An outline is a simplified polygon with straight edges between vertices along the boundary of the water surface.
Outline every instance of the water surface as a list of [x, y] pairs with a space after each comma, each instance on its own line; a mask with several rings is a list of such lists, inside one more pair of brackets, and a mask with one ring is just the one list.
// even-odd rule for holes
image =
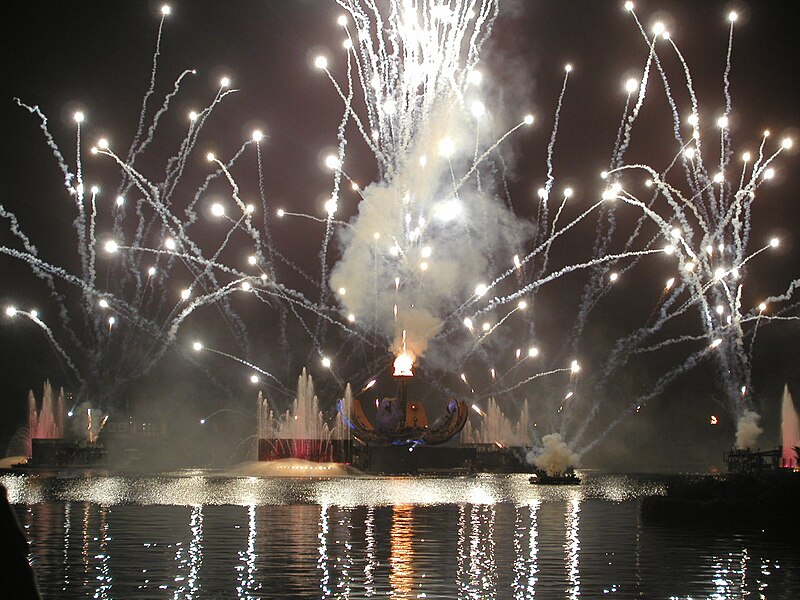
[[793, 541], [765, 538], [757, 530], [673, 528], [642, 523], [638, 504], [645, 495], [664, 492], [664, 477], [585, 474], [581, 486], [531, 486], [524, 475], [441, 478], [345, 478], [241, 477], [197, 471], [156, 475], [63, 474], [59, 476], [14, 475], [0, 477], [31, 541], [31, 557], [45, 598], [600, 598], [800, 598], [800, 560]]

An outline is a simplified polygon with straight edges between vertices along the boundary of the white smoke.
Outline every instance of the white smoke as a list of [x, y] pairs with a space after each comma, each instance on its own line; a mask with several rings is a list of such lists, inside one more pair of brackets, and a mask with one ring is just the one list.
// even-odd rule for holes
[[764, 430], [759, 425], [760, 415], [754, 411], [750, 410], [746, 410], [738, 421], [736, 435], [736, 448], [740, 449], [751, 448], [755, 447], [757, 438]]
[[[330, 285], [333, 290], [347, 290], [339, 299], [346, 313], [353, 313], [361, 327], [373, 328], [388, 337], [393, 353], [400, 349], [403, 329], [407, 331], [407, 348], [417, 358], [427, 351], [429, 342], [441, 331], [443, 320], [473, 295], [478, 284], [490, 282], [492, 274], [511, 266], [513, 256], [532, 232], [531, 225], [517, 218], [492, 191], [490, 182], [483, 180], [478, 188], [475, 175], [455, 194], [453, 180], [469, 169], [475, 138], [469, 141], [458, 131], [472, 131], [462, 106], [452, 98], [440, 110], [441, 118], [430, 118], [430, 128], [421, 130], [416, 145], [405, 156], [396, 160], [396, 168], [387, 178], [366, 188], [356, 216], [341, 234], [342, 257], [331, 272]], [[442, 138], [454, 141], [455, 153], [447, 158], [439, 155]], [[454, 358], [435, 351], [429, 359], [441, 366]]]
[[560, 433], [554, 433], [543, 436], [542, 440], [542, 448], [533, 450], [528, 453], [527, 460], [538, 468], [546, 471], [549, 476], [564, 474], [569, 467], [574, 467], [578, 465], [580, 459], [579, 455], [572, 451], [562, 438]]

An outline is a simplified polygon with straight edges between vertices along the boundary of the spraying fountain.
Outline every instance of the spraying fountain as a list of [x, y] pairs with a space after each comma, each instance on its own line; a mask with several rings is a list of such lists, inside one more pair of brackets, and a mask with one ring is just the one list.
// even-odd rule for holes
[[[349, 461], [351, 442], [348, 429], [338, 420], [333, 430], [326, 421], [314, 390], [313, 380], [304, 367], [298, 379], [297, 392], [291, 409], [277, 417], [261, 393], [258, 397], [258, 461], [272, 461], [284, 459], [297, 459], [319, 463], [338, 462], [344, 463]], [[345, 404], [352, 395], [348, 386], [345, 392]]]
[[787, 385], [785, 385], [782, 404], [782, 420], [781, 424], [782, 442], [782, 447], [781, 466], [788, 468], [798, 468], [798, 461], [800, 458], [798, 454], [800, 447], [800, 421], [790, 393]]

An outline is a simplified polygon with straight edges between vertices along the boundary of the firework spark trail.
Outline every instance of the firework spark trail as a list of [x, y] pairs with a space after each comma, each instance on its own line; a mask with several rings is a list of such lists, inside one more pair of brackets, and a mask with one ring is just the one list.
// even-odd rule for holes
[[[565, 73], [560, 93], [558, 97], [550, 139], [546, 152], [546, 166], [547, 170], [546, 181], [543, 194], [541, 194], [537, 220], [541, 227], [540, 231], [546, 233], [548, 226], [548, 218], [549, 212], [547, 203], [554, 183], [554, 176], [553, 155], [557, 139], [560, 116], [567, 87], [571, 67], [568, 65], [565, 69]], [[541, 273], [546, 272], [547, 255], [546, 251]]]
[[167, 15], [162, 12], [162, 16], [160, 20], [156, 40], [156, 44], [152, 59], [152, 65], [149, 86], [143, 97], [142, 102], [137, 129], [132, 140], [126, 161], [126, 163], [133, 164], [136, 154], [143, 149], [139, 144], [139, 140], [144, 131], [147, 109], [147, 105], [150, 98], [154, 93], [158, 68], [158, 60], [160, 53], [161, 42], [164, 23]]
[[76, 377], [79, 382], [83, 384], [83, 379], [67, 353], [57, 341], [51, 329], [33, 312], [16, 310], [14, 315], [22, 315], [26, 317], [38, 326], [44, 331], [48, 341]]
[[[64, 173], [66, 186], [77, 199], [78, 217], [79, 250], [90, 258], [81, 278], [40, 266], [27, 236], [16, 234], [28, 252], [16, 254], [46, 279], [56, 277], [78, 286], [92, 301], [107, 297], [115, 311], [136, 322], [152, 297], [163, 306], [169, 294], [156, 294], [149, 276], [143, 280], [143, 259], [153, 256], [162, 283], [185, 267], [202, 293], [185, 304], [177, 303], [167, 319], [145, 321], [165, 333], [153, 336], [155, 360], [174, 344], [182, 324], [199, 308], [213, 305], [236, 321], [228, 297], [241, 288], [280, 313], [282, 343], [288, 347], [286, 328], [289, 313], [301, 324], [315, 353], [322, 357], [329, 327], [337, 327], [344, 336], [334, 356], [346, 356], [351, 347], [380, 349], [428, 293], [445, 298], [431, 303], [434, 320], [418, 330], [425, 339], [446, 340], [462, 328], [455, 321], [474, 309], [474, 319], [578, 270], [590, 270], [570, 343], [575, 345], [597, 303], [611, 289], [605, 278], [610, 266], [619, 262], [623, 274], [651, 254], [673, 255], [679, 284], [660, 297], [651, 322], [619, 341], [599, 378], [603, 381], [632, 358], [693, 340], [721, 339], [712, 356], [718, 370], [731, 369], [733, 379], [748, 381], [755, 336], [761, 319], [798, 319], [793, 316], [742, 316], [742, 284], [738, 270], [769, 247], [747, 254], [755, 190], [779, 152], [765, 155], [766, 134], [748, 180], [746, 161], [735, 194], [723, 176], [730, 159], [730, 133], [721, 127], [720, 181], [712, 180], [703, 162], [698, 124], [691, 141], [683, 143], [676, 103], [655, 45], [660, 38], [668, 39], [682, 66], [695, 117], [699, 111], [689, 68], [671, 37], [655, 35], [651, 39], [633, 14], [649, 50], [635, 104], [629, 91], [612, 153], [609, 183], [616, 185], [629, 169], [644, 169], [657, 189], [645, 202], [621, 187], [560, 229], [557, 224], [566, 206], [566, 194], [551, 223], [547, 204], [553, 185], [555, 147], [568, 76], [564, 76], [547, 153], [547, 181], [532, 252], [520, 252], [530, 240], [522, 232], [487, 244], [480, 231], [499, 213], [488, 212], [484, 199], [495, 200], [489, 175], [506, 183], [490, 158], [523, 121], [480, 150], [484, 123], [467, 115], [466, 107], [477, 92], [470, 80], [497, 13], [497, 1], [486, 0], [440, 5], [424, 0], [412, 4], [390, 0], [387, 14], [371, 0], [336, 0], [353, 18], [342, 23], [347, 37], [346, 87], [340, 87], [326, 62], [321, 66], [343, 103], [329, 211], [324, 219], [298, 213], [278, 213], [326, 223], [319, 256], [321, 280], [311, 277], [275, 248], [270, 234], [261, 150], [257, 140], [258, 182], [264, 217], [263, 230], [253, 225], [231, 169], [250, 141], [207, 178], [181, 213], [172, 203], [206, 119], [230, 90], [223, 83], [210, 106], [194, 116], [175, 156], [168, 159], [163, 182], [153, 184], [135, 169], [134, 160], [155, 138], [156, 128], [189, 71], [180, 75], [144, 134], [148, 100], [154, 92], [164, 18], [160, 23], [149, 88], [143, 100], [138, 129], [125, 161], [113, 156], [123, 175], [124, 190], [136, 189], [143, 197], [136, 200], [135, 233], [128, 246], [123, 246], [129, 210], [114, 212], [114, 238], [123, 254], [106, 271], [106, 291], [96, 290], [95, 233], [98, 212], [93, 191], [90, 216], [80, 221], [85, 196], [80, 150], [81, 126], [77, 127], [78, 153], [77, 176], [70, 173], [37, 108], [19, 104], [40, 117], [48, 142]], [[680, 150], [665, 169], [623, 164], [644, 101], [646, 86], [653, 68], [660, 73]], [[328, 251], [334, 232], [343, 234], [344, 248], [351, 248], [363, 228], [375, 270], [369, 274], [375, 313], [372, 323], [349, 303], [355, 294], [346, 279], [348, 294], [335, 294], [339, 264], [330, 267]], [[348, 224], [334, 218], [343, 177], [353, 182], [344, 169], [347, 124], [352, 123], [375, 158], [379, 178], [360, 194], [359, 216]], [[242, 210], [217, 250], [207, 254], [189, 231], [200, 218], [197, 206], [221, 174], [227, 178], [235, 204]], [[440, 276], [425, 277], [419, 259], [444, 255], [438, 230], [463, 224], [462, 242], [484, 254], [484, 263], [460, 274], [464, 280], [434, 289]], [[548, 261], [553, 243], [600, 206], [592, 257], [548, 274]], [[222, 252], [240, 233], [253, 247], [262, 278], [221, 264]], [[450, 366], [489, 361], [485, 345], [518, 308], [514, 308], [475, 340]], [[701, 331], [659, 339], [666, 325], [691, 309], [701, 312]], [[607, 253], [616, 241], [618, 203], [618, 199], [638, 212], [632, 233], [622, 239], [623, 252]], [[127, 264], [136, 283], [131, 304], [111, 291], [111, 268], [123, 270]], [[641, 397], [645, 403], [710, 352], [705, 348], [661, 378], [653, 391]], [[282, 261], [312, 287], [308, 295], [277, 282], [276, 260]], [[436, 222], [438, 206], [427, 199], [443, 193], [454, 198], [446, 226]], [[688, 198], [666, 179], [680, 160], [691, 192]], [[727, 116], [731, 111], [729, 76], [733, 29], [731, 25], [724, 81]], [[379, 229], [359, 220], [368, 209], [381, 216], [381, 242], [371, 236]], [[510, 393], [545, 375], [570, 370], [558, 369], [524, 378], [498, 393]], [[166, 244], [165, 234], [175, 246], [174, 252], [146, 248], [155, 238]], [[755, 319], [749, 351], [743, 346], [743, 324]], [[396, 307], [391, 326], [383, 327], [378, 321], [389, 313], [385, 300]], [[231, 329], [237, 342], [248, 339], [243, 321]], [[432, 147], [442, 133], [456, 151]], [[470, 292], [477, 281], [490, 281], [483, 294]], [[346, 313], [357, 314], [355, 329], [344, 324]], [[568, 426], [571, 405], [561, 417], [562, 428]], [[790, 285], [784, 300], [793, 299], [797, 281]], [[519, 361], [500, 378], [506, 379], [523, 361]], [[402, 281], [391, 295], [389, 281]], [[234, 359], [257, 370], [250, 359]], [[110, 343], [111, 337], [97, 333], [100, 342]], [[102, 326], [100, 315], [92, 314], [93, 323]], [[466, 136], [451, 129], [466, 126]], [[515, 215], [507, 197], [507, 214]], [[361, 335], [372, 330], [373, 340]]]

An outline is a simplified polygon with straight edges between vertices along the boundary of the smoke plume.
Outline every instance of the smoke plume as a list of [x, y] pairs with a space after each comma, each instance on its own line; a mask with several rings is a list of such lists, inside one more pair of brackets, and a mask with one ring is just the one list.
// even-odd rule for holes
[[739, 419], [737, 426], [736, 439], [736, 448], [742, 449], [755, 447], [757, 438], [764, 430], [759, 425], [760, 415], [754, 411], [747, 409]]
[[531, 451], [528, 455], [528, 461], [538, 468], [546, 471], [548, 475], [557, 475], [565, 473], [568, 467], [577, 465], [579, 461], [579, 455], [572, 451], [562, 438], [560, 433], [554, 433], [543, 436], [542, 440], [543, 448]]

